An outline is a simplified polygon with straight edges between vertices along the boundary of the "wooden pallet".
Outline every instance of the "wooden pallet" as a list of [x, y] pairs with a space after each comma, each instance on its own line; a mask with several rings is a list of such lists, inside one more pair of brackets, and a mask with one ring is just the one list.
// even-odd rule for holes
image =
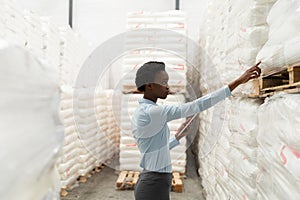
[[93, 174], [101, 172], [101, 170], [106, 166], [103, 164], [100, 165], [92, 169], [91, 171], [84, 175], [79, 176], [75, 181], [66, 186], [62, 188], [61, 187], [60, 196], [62, 197], [66, 197], [68, 195], [68, 191], [72, 190], [74, 186], [75, 185], [81, 183], [86, 183], [88, 179], [92, 177]]
[[132, 190], [136, 184], [138, 180], [140, 173], [141, 172], [127, 171], [121, 171], [118, 178], [116, 182], [116, 190]]
[[65, 188], [61, 188], [60, 195], [62, 197], [66, 197], [68, 194], [67, 190]]
[[297, 63], [293, 65], [288, 65], [281, 68], [277, 70], [272, 71], [266, 74], [260, 75], [262, 76], [258, 79], [254, 81], [254, 93], [248, 96], [251, 97], [262, 97], [262, 98], [270, 96], [283, 91], [287, 93], [299, 93], [300, 91], [300, 63]]
[[81, 175], [80, 175], [77, 180], [81, 183], [83, 183], [87, 182], [88, 179], [92, 177], [92, 175], [99, 172], [103, 169], [105, 165], [103, 164], [100, 165], [94, 168], [89, 172], [87, 174]]
[[61, 188], [60, 195], [62, 197], [64, 197], [68, 195], [68, 191], [72, 190], [76, 184], [77, 186], [78, 182], [79, 184], [78, 179], [75, 179], [74, 181], [68, 184], [68, 185]]
[[172, 185], [172, 191], [180, 193], [184, 192], [183, 191], [183, 182], [182, 180], [179, 172], [173, 172]]
[[[140, 172], [128, 171], [121, 171], [118, 178], [116, 182], [116, 190], [133, 190], [139, 178]], [[179, 172], [173, 172], [172, 177], [173, 175], [172, 182], [172, 191], [181, 193], [182, 191], [183, 193], [183, 182], [181, 176]]]

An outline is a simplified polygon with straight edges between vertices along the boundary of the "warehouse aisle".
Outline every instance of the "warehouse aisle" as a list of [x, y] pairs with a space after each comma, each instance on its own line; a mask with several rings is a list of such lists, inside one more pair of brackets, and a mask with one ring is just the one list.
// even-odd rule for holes
[[[62, 197], [61, 200], [105, 200], [109, 199], [114, 200], [130, 200], [134, 199], [133, 191], [115, 191], [115, 182], [118, 176], [115, 172], [115, 170], [108, 167], [106, 167], [99, 173], [95, 174], [85, 183], [74, 189], [69, 193], [67, 197]], [[184, 193], [179, 193], [171, 192], [171, 199], [174, 200], [183, 200], [181, 199], [190, 200], [203, 200], [202, 193], [201, 182], [196, 172], [195, 162], [190, 150], [187, 150], [187, 157], [188, 161], [187, 166], [187, 177], [184, 181]]]

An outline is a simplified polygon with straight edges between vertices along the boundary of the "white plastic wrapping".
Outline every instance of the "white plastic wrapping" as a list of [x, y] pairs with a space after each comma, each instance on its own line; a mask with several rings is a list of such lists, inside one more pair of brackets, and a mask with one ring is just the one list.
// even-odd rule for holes
[[200, 114], [200, 131], [199, 150], [200, 167], [199, 172], [202, 178], [202, 184], [207, 194], [207, 199], [256, 199], [257, 194], [256, 185], [256, 178], [258, 171], [256, 162], [257, 154], [257, 144], [255, 139], [257, 134], [258, 126], [257, 116], [259, 101], [251, 100], [244, 98], [231, 98], [223, 102], [218, 104], [214, 107]]
[[56, 69], [44, 64], [32, 55], [26, 50], [20, 47], [0, 40], [1, 84], [1, 96], [0, 100], [1, 114], [0, 113], [1, 123], [0, 128], [2, 133], [0, 139], [3, 150], [0, 158], [2, 162], [1, 167], [3, 182], [0, 187], [0, 199], [42, 199], [47, 196], [53, 199], [57, 198], [58, 193], [56, 184], [55, 165], [56, 160], [63, 141], [63, 130], [59, 121], [58, 112], [59, 95], [58, 90], [58, 74]]
[[299, 199], [300, 195], [300, 180], [299, 173], [300, 159], [299, 136], [300, 125], [299, 110], [300, 106], [299, 101], [300, 94], [287, 94], [281, 93], [270, 98], [262, 105], [259, 111], [259, 130], [257, 138], [258, 146], [258, 164], [260, 171], [258, 178], [257, 176], [258, 199]]
[[[246, 2], [241, 0], [235, 1], [221, 1], [214, 0], [209, 3], [207, 18], [207, 26], [204, 35], [201, 37], [205, 55], [202, 57], [200, 87], [203, 93], [204, 94], [213, 91], [230, 82], [242, 74], [246, 69], [255, 64], [257, 53], [267, 40], [269, 28], [266, 21], [269, 11], [275, 1], [257, 1], [251, 0]], [[252, 82], [250, 82], [242, 86], [241, 86], [234, 91], [235, 94], [248, 94], [252, 92]]]
[[300, 16], [300, 2], [297, 0], [290, 1], [288, 0], [278, 0], [274, 5], [271, 10], [267, 20], [270, 28], [268, 40], [257, 56], [257, 60], [262, 60], [262, 68], [264, 72], [266, 72], [282, 67], [286, 65], [293, 64], [300, 61], [300, 46], [299, 48], [300, 40], [299, 34], [300, 30], [300, 24], [299, 20]]

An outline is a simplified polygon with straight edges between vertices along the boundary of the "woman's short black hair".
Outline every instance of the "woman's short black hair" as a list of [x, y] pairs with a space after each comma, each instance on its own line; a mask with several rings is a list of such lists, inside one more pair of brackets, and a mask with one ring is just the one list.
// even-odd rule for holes
[[153, 83], [156, 73], [160, 71], [165, 71], [165, 64], [162, 62], [155, 61], [151, 61], [142, 65], [137, 71], [135, 81], [136, 86], [139, 91], [145, 91], [145, 84], [149, 83]]

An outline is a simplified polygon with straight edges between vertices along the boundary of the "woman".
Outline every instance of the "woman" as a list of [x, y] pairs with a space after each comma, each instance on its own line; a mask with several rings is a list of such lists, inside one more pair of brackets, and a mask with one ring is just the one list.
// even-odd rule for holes
[[168, 81], [169, 77], [165, 69], [165, 64], [162, 62], [157, 62], [151, 61], [143, 65], [137, 72], [135, 82], [138, 90], [144, 92], [144, 96], [139, 102], [139, 106], [134, 113], [132, 120], [133, 134], [142, 156], [140, 165], [143, 169], [139, 179], [135, 188], [135, 196], [136, 200], [169, 200], [169, 193], [171, 189], [172, 175], [172, 168], [170, 154], [170, 150], [179, 144], [179, 140], [186, 134], [176, 134], [174, 138], [169, 139], [170, 133], [167, 122], [180, 118], [188, 117], [203, 111], [230, 96], [232, 91], [241, 84], [245, 83], [254, 78], [258, 78], [261, 72], [258, 66], [260, 62], [246, 71], [243, 75], [228, 85], [212, 93], [197, 99], [191, 102], [180, 105], [157, 105], [156, 103], [158, 98], [165, 99], [169, 93]]

